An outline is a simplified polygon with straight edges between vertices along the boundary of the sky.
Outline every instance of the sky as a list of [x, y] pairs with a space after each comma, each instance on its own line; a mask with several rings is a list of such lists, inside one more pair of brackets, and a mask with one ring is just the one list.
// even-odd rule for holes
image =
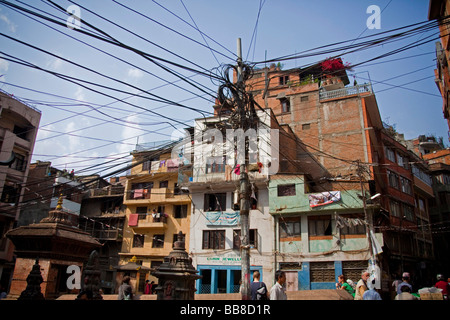
[[[252, 63], [297, 54], [319, 47], [354, 39], [354, 43], [379, 37], [382, 33], [428, 20], [429, 0], [333, 0], [240, 0], [156, 0], [123, 2], [104, 0], [53, 1], [61, 8], [80, 16], [83, 21], [74, 21], [71, 16], [46, 1], [10, 1], [14, 4], [56, 20], [59, 25], [35, 16], [24, 14], [0, 3], [0, 89], [41, 110], [41, 121], [31, 162], [51, 161], [53, 166], [60, 169], [75, 170], [75, 174], [105, 174], [125, 167], [130, 162], [130, 153], [139, 144], [171, 140], [175, 131], [193, 125], [193, 119], [211, 115], [214, 97], [220, 82], [207, 74], [219, 75], [225, 64], [236, 64], [237, 39], [241, 38], [243, 60]], [[356, 67], [347, 72], [351, 81], [372, 82], [382, 120], [391, 125], [408, 140], [423, 134], [441, 137], [448, 146], [448, 127], [442, 113], [442, 99], [434, 81], [435, 51], [438, 29], [433, 29], [404, 39], [354, 52], [343, 50], [282, 61], [284, 69], [306, 66], [339, 53], [345, 63], [355, 65], [409, 44], [424, 41], [422, 45]], [[375, 13], [378, 23], [373, 29], [367, 28], [367, 21]], [[380, 13], [368, 10], [369, 6], [377, 6]], [[118, 40], [125, 46], [120, 47], [110, 42]], [[95, 32], [96, 38], [81, 32]], [[264, 68], [264, 62], [255, 66]], [[108, 37], [109, 42], [98, 39]]]

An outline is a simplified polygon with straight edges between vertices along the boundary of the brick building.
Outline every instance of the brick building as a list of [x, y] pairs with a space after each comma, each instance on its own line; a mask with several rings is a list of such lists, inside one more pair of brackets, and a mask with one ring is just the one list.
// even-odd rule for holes
[[[417, 237], [418, 213], [425, 222], [429, 221], [428, 214], [417, 209], [416, 199], [431, 197], [431, 184], [422, 185], [415, 177], [412, 166], [408, 165], [412, 156], [406, 147], [390, 136], [389, 128], [385, 128], [380, 115], [376, 99], [370, 83], [350, 85], [345, 65], [338, 58], [305, 68], [282, 70], [274, 65], [255, 71], [253, 78], [246, 84], [261, 107], [272, 109], [275, 118], [282, 125], [288, 126], [297, 139], [297, 154], [289, 160], [296, 162], [297, 172], [306, 176], [293, 184], [308, 186], [302, 193], [305, 198], [314, 193], [322, 194], [340, 191], [341, 204], [338, 214], [353, 219], [364, 219], [367, 215], [367, 222], [372, 223], [378, 241], [385, 252], [379, 256], [381, 285], [384, 294], [388, 295], [393, 274], [402, 272], [405, 267], [416, 276], [421, 276], [418, 246], [427, 250], [431, 244], [429, 229], [424, 237]], [[300, 209], [285, 215], [279, 210], [271, 211], [278, 229], [289, 219], [300, 219], [298, 230], [302, 245], [297, 248], [295, 253], [299, 263], [306, 262], [319, 269], [307, 275], [298, 270], [298, 288], [305, 287], [305, 279], [309, 279], [309, 288], [332, 288], [338, 270], [342, 272], [351, 263], [359, 272], [367, 263], [369, 249], [367, 231], [359, 231], [348, 238], [362, 237], [362, 242], [352, 244], [359, 250], [367, 250], [359, 255], [330, 255], [329, 250], [340, 250], [332, 240], [342, 243], [336, 226], [337, 218], [325, 205], [320, 210]], [[322, 230], [320, 235], [311, 235], [310, 227], [318, 221], [330, 221], [329, 230]], [[324, 272], [330, 268], [334, 270], [328, 277], [318, 277], [311, 281], [314, 272]], [[279, 238], [279, 245], [294, 257], [292, 250]], [[271, 198], [271, 205], [283, 202], [288, 198]], [[296, 261], [285, 258], [286, 267], [293, 267]], [[361, 186], [364, 191], [366, 209], [363, 204]], [[280, 147], [280, 155], [286, 152], [286, 148]], [[325, 241], [322, 245], [312, 241]], [[288, 208], [297, 207], [293, 203]], [[310, 250], [319, 250], [312, 254]], [[393, 251], [395, 257], [389, 256]]]
[[437, 19], [439, 21], [440, 41], [436, 43], [436, 57], [435, 82], [442, 96], [443, 102], [442, 110], [444, 118], [447, 119], [448, 125], [450, 130], [450, 103], [449, 86], [450, 82], [449, 69], [449, 62], [450, 36], [449, 34], [450, 28], [447, 20], [442, 18], [450, 16], [450, 0], [430, 0], [429, 5], [428, 19], [431, 20]]

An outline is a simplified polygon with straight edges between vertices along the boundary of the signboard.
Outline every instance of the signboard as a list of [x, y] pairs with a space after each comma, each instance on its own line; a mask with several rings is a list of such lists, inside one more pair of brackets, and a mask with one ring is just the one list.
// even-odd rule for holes
[[341, 200], [341, 195], [340, 191], [327, 191], [329, 192], [324, 192], [313, 194], [308, 195], [310, 208], [311, 207], [315, 207], [327, 205]]
[[229, 212], [214, 211], [210, 212], [206, 212], [207, 225], [233, 226], [239, 224], [240, 220], [240, 214], [238, 211], [234, 212]]

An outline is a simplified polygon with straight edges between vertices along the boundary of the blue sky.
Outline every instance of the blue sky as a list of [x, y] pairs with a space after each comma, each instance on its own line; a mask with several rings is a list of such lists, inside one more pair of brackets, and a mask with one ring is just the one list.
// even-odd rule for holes
[[[2, 36], [0, 40], [0, 51], [56, 72], [114, 88], [123, 92], [87, 86], [123, 101], [118, 101], [43, 72], [0, 59], [0, 88], [18, 97], [27, 99], [42, 111], [41, 123], [32, 161], [51, 161], [55, 167], [87, 173], [102, 172], [101, 163], [126, 156], [139, 143], [170, 139], [174, 129], [201, 117], [201, 113], [162, 103], [132, 96], [142, 89], [169, 100], [180, 102], [185, 106], [211, 112], [213, 98], [197, 87], [211, 94], [216, 92], [218, 83], [204, 76], [169, 66], [197, 83], [196, 88], [134, 53], [78, 33], [66, 27], [50, 24], [46, 26], [0, 4], [0, 31], [8, 36], [33, 45], [123, 82], [118, 83], [87, 71]], [[236, 39], [242, 38], [243, 56], [246, 61], [261, 61], [300, 52], [320, 46], [371, 35], [427, 20], [429, 0], [408, 1], [404, 0], [354, 1], [259, 0], [231, 1], [208, 0], [134, 1], [124, 3], [141, 14], [129, 10], [112, 1], [91, 1], [77, 0], [82, 18], [124, 43], [156, 56], [198, 69], [214, 70], [222, 64], [235, 63]], [[354, 73], [360, 83], [371, 77], [382, 119], [392, 125], [409, 140], [423, 133], [441, 136], [448, 145], [448, 126], [442, 114], [442, 101], [433, 78], [435, 65], [435, 40], [420, 46], [358, 67], [348, 74], [351, 80]], [[399, 41], [350, 54], [342, 52], [342, 60], [353, 65], [413, 42], [431, 38], [438, 33], [436, 29]], [[366, 29], [366, 21], [370, 15], [366, 11], [370, 5], [377, 5], [381, 10], [381, 29]], [[327, 58], [330, 54], [283, 62], [285, 69], [303, 66]], [[64, 22], [68, 17], [43, 1], [27, 1], [26, 3], [58, 17]], [[136, 34], [132, 34], [94, 15], [87, 8]], [[110, 162], [117, 168], [122, 166], [125, 158]], [[72, 3], [65, 1], [56, 1], [62, 8], [68, 8]], [[88, 26], [81, 24], [81, 30], [90, 30]], [[193, 27], [194, 23], [206, 36]], [[254, 39], [255, 22], [258, 22]], [[11, 2], [23, 6], [21, 2]]]

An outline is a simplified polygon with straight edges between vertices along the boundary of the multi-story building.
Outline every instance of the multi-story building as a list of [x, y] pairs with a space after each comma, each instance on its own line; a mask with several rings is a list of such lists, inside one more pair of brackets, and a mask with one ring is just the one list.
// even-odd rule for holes
[[0, 282], [3, 288], [8, 288], [13, 269], [13, 253], [14, 249], [11, 241], [4, 236], [8, 230], [12, 229], [19, 216], [20, 211], [20, 207], [25, 189], [24, 187], [27, 181], [30, 160], [34, 147], [36, 137], [41, 115], [41, 112], [33, 107], [23, 103], [2, 91], [0, 94], [0, 161], [4, 162], [9, 159], [14, 155], [14, 161], [7, 166], [5, 165], [0, 166]]
[[449, 69], [449, 61], [450, 37], [449, 33], [450, 29], [448, 22], [448, 17], [450, 14], [450, 0], [430, 0], [429, 5], [428, 20], [437, 20], [439, 24], [440, 37], [440, 41], [436, 43], [436, 63], [437, 65], [435, 71], [435, 82], [442, 96], [443, 101], [443, 105], [442, 109], [444, 118], [447, 120], [450, 130], [450, 103], [449, 86], [450, 82]]
[[79, 221], [79, 228], [88, 233], [103, 245], [98, 250], [99, 257], [100, 279], [100, 286], [105, 294], [114, 293], [116, 285], [116, 275], [117, 271], [115, 268], [119, 263], [119, 252], [121, 251], [123, 238], [123, 231], [126, 214], [126, 207], [123, 203], [124, 199], [124, 187], [120, 183], [116, 184], [112, 184], [102, 188], [97, 188], [89, 189], [85, 192], [81, 205]]
[[[171, 251], [177, 235], [181, 231], [185, 236], [186, 246], [188, 248], [190, 239], [185, 235], [189, 235], [191, 212], [191, 197], [181, 185], [191, 174], [189, 167], [179, 160], [177, 156], [171, 157], [172, 147], [158, 148], [143, 148], [132, 152], [133, 159], [131, 173], [127, 178], [123, 203], [126, 207], [126, 217], [124, 226], [122, 247], [119, 256], [119, 264], [123, 266], [130, 262], [136, 263], [147, 270], [159, 266]], [[143, 292], [146, 279], [158, 283], [158, 279], [154, 277], [148, 272], [129, 272], [136, 292]], [[120, 272], [116, 283], [121, 284], [120, 278], [128, 272]]]
[[[195, 123], [195, 136], [193, 152], [193, 176], [188, 185], [192, 199], [192, 208], [189, 252], [193, 260], [193, 264], [203, 277], [196, 282], [197, 293], [238, 293], [241, 276], [241, 227], [239, 202], [240, 166], [239, 154], [235, 152], [240, 149], [238, 139], [234, 140], [234, 135], [237, 131], [227, 131], [227, 114], [218, 115], [214, 117], [197, 119]], [[293, 135], [278, 124], [270, 109], [256, 111], [259, 120], [258, 127], [254, 128], [256, 135], [249, 137], [249, 141], [254, 137], [255, 147], [249, 154], [248, 174], [251, 186], [249, 221], [250, 271], [258, 270], [261, 275], [261, 281], [265, 281], [267, 285], [272, 285], [276, 269], [274, 247], [275, 237], [273, 219], [269, 212], [269, 175], [284, 171], [293, 170], [291, 164], [286, 162], [286, 158], [279, 153], [279, 149], [284, 148], [290, 156], [295, 156], [295, 140]]]
[[434, 247], [434, 252], [436, 259], [436, 267], [435, 269], [437, 273], [450, 274], [450, 258], [448, 254], [450, 247], [450, 161], [450, 149], [447, 148], [425, 155], [424, 158], [429, 164], [433, 181], [434, 199], [430, 199], [429, 203], [430, 211], [430, 223], [432, 231]]
[[[239, 139], [234, 139], [236, 131], [227, 131], [227, 114], [218, 114], [214, 117], [197, 119], [195, 123], [195, 135], [193, 155], [193, 175], [189, 187], [192, 198], [192, 208], [189, 251], [194, 265], [203, 277], [197, 281], [197, 293], [232, 293], [239, 292], [239, 284], [241, 279], [241, 227], [239, 202], [240, 165], [239, 154], [235, 152], [239, 149]], [[249, 137], [249, 141], [254, 137], [255, 147], [249, 154], [248, 174], [251, 186], [251, 205], [249, 217], [250, 271], [258, 270], [261, 275], [261, 281], [265, 281], [268, 285], [273, 283], [274, 274], [277, 267], [274, 263], [274, 228], [273, 219], [269, 212], [269, 197], [268, 184], [270, 175], [283, 171], [293, 171], [293, 167], [279, 151], [281, 145], [291, 157], [295, 156], [295, 137], [278, 124], [270, 109], [256, 111], [259, 122], [257, 128], [254, 128], [256, 135]]]
[[[281, 259], [277, 259], [277, 268], [291, 269], [293, 288], [332, 288], [340, 272], [358, 278], [360, 271], [367, 268], [372, 245], [372, 252], [378, 249], [377, 261], [380, 271], [378, 279], [384, 294], [388, 295], [394, 274], [400, 274], [407, 268], [416, 276], [420, 276], [421, 270], [417, 270], [417, 263], [422, 261], [417, 254], [418, 245], [426, 251], [431, 245], [429, 234], [419, 237], [417, 232], [418, 220], [421, 227], [428, 222], [427, 213], [416, 204], [431, 197], [430, 184], [422, 184], [413, 173], [406, 147], [390, 136], [381, 119], [376, 99], [370, 83], [359, 84], [355, 81], [351, 86], [344, 64], [338, 57], [303, 69], [282, 70], [275, 65], [255, 71], [255, 75], [248, 83], [259, 105], [272, 109], [274, 116], [281, 125], [288, 126], [297, 138], [297, 154], [290, 160], [297, 162], [297, 177], [284, 177], [278, 182], [274, 176], [269, 183], [281, 193], [269, 193], [270, 212], [275, 218], [279, 251], [288, 253]], [[323, 206], [309, 207], [306, 199], [316, 197], [325, 199], [339, 195], [335, 200]], [[280, 155], [287, 150], [280, 147]], [[364, 225], [350, 225], [362, 221]], [[300, 196], [290, 197], [292, 193]], [[370, 231], [375, 234], [369, 238]]]
[[[269, 188], [270, 213], [274, 216], [277, 232], [276, 239], [279, 252], [276, 268], [288, 270], [292, 289], [333, 288], [339, 274], [343, 272], [357, 280], [361, 271], [367, 268], [371, 250], [369, 244], [376, 242], [378, 251], [384, 242], [381, 232], [377, 232], [369, 239], [366, 224], [353, 226], [349, 223], [364, 223], [366, 219], [379, 214], [379, 199], [371, 202], [370, 197], [380, 191], [381, 176], [378, 169], [370, 164], [379, 162], [379, 139], [376, 132], [383, 127], [377, 104], [370, 82], [360, 85], [355, 83], [351, 87], [343, 62], [338, 58], [303, 69], [282, 70], [274, 65], [255, 71], [255, 75], [248, 83], [259, 105], [272, 110], [274, 117], [281, 125], [289, 127], [296, 138], [296, 154], [288, 159], [295, 164], [295, 176], [271, 177]], [[326, 204], [309, 206], [309, 198], [321, 198]], [[280, 147], [280, 155], [288, 149]], [[364, 207], [363, 195], [367, 203]]]

